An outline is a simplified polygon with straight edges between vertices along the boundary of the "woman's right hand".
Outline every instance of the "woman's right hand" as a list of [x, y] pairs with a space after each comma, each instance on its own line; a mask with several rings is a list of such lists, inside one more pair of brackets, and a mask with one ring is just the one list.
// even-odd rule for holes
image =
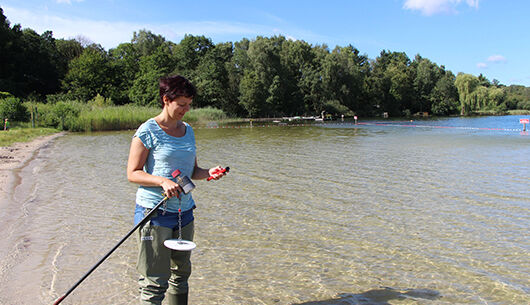
[[164, 177], [160, 185], [163, 188], [164, 192], [168, 198], [174, 197], [175, 196], [179, 197], [181, 192], [182, 192], [182, 189], [178, 184], [171, 180]]

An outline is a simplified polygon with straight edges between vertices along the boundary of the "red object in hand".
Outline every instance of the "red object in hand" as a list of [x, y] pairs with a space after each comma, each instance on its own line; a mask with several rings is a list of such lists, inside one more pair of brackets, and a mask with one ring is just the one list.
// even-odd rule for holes
[[[214, 172], [213, 174], [218, 174], [226, 172], [228, 173], [230, 169], [231, 168], [227, 167], [225, 168], [219, 169]], [[211, 176], [207, 178], [207, 181], [209, 181], [215, 178], [212, 177], [214, 176]]]

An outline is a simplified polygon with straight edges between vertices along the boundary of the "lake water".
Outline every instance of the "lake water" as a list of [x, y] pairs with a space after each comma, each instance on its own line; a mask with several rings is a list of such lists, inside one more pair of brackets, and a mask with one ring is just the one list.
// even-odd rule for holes
[[[231, 172], [218, 182], [197, 181], [194, 196], [198, 206], [196, 210], [196, 249], [192, 252], [191, 304], [530, 304], [530, 136], [520, 132], [519, 116], [406, 121], [384, 121], [334, 122], [309, 126], [277, 126], [245, 128], [196, 128], [199, 164], [204, 167], [217, 165], [230, 166]], [[131, 229], [136, 186], [127, 182], [125, 170], [132, 131], [66, 135], [55, 140], [14, 176], [16, 188], [11, 197], [1, 204], [0, 304], [50, 304], [65, 292]], [[61, 304], [137, 304], [136, 241], [130, 237]]]

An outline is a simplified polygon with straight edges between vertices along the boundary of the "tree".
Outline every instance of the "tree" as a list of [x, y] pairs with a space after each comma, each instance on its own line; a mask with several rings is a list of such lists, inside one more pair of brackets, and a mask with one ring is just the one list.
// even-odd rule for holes
[[239, 115], [245, 115], [247, 114], [245, 110], [239, 102], [240, 100], [240, 84], [244, 75], [244, 71], [250, 66], [248, 55], [248, 51], [250, 43], [248, 39], [245, 38], [240, 41], [234, 43], [232, 55], [230, 61], [225, 63], [228, 78], [227, 91], [229, 103], [222, 108], [228, 113]]
[[148, 30], [143, 29], [138, 32], [134, 32], [131, 42], [135, 49], [141, 57], [149, 56], [156, 52], [158, 48], [166, 43], [165, 38], [160, 35], [155, 34]]
[[20, 25], [15, 25], [12, 29], [9, 21], [3, 13], [3, 9], [0, 7], [0, 87], [0, 91], [9, 92], [13, 94], [18, 95], [23, 92], [21, 80], [19, 80], [19, 71], [17, 74], [17, 65], [22, 61], [20, 57], [22, 50], [20, 46], [20, 37], [22, 33], [20, 29]]
[[325, 94], [323, 79], [323, 63], [326, 57], [329, 53], [329, 48], [325, 45], [311, 47], [311, 53], [306, 58], [306, 62], [301, 71], [302, 74], [298, 82], [298, 86], [303, 96], [306, 112], [320, 114], [323, 109], [324, 111], [324, 103], [331, 98]]
[[458, 112], [458, 92], [455, 86], [455, 77], [453, 73], [449, 71], [444, 71], [442, 77], [437, 81], [435, 86], [431, 92], [429, 98], [431, 105], [431, 112], [436, 115], [445, 115], [454, 114]]
[[212, 106], [216, 108], [226, 110], [230, 108], [229, 103], [230, 105], [229, 78], [226, 63], [230, 62], [232, 54], [232, 43], [217, 44], [215, 47], [209, 49], [207, 53], [201, 58], [194, 74], [193, 80], [198, 90], [198, 95], [194, 100], [195, 106], [200, 107]]
[[[283, 89], [282, 95], [282, 109], [284, 113], [291, 115], [305, 113], [317, 113], [316, 104], [321, 100], [320, 95], [324, 94], [321, 89], [313, 88], [321, 74], [320, 62], [317, 63], [316, 54], [312, 49], [311, 45], [304, 41], [296, 40], [287, 40], [282, 43], [280, 52], [281, 74], [282, 79], [279, 80]], [[269, 93], [277, 84], [273, 82], [269, 88]], [[319, 97], [314, 95], [315, 89], [319, 91]]]
[[204, 36], [185, 35], [185, 36], [175, 48], [174, 52], [176, 67], [174, 71], [184, 75], [191, 79], [194, 72], [204, 56], [208, 53], [208, 51], [214, 47], [212, 41]]
[[159, 105], [158, 81], [161, 76], [166, 76], [174, 65], [169, 50], [169, 44], [165, 44], [158, 47], [152, 55], [141, 57], [139, 64], [139, 69], [132, 86], [129, 91], [129, 99], [138, 105], [149, 106], [154, 106]]
[[0, 100], [0, 118], [3, 123], [3, 119], [7, 118], [11, 120], [22, 121], [26, 121], [29, 115], [28, 114], [27, 109], [23, 106], [21, 100], [15, 97], [11, 96], [1, 99]]
[[493, 86], [488, 88], [488, 102], [489, 102], [487, 106], [488, 109], [493, 110], [502, 111], [506, 109], [505, 99], [506, 97], [505, 90], [501, 88], [498, 88]]
[[33, 93], [39, 95], [49, 94], [59, 89], [59, 55], [56, 50], [55, 41], [51, 32], [47, 31], [40, 35], [30, 29], [26, 29], [22, 30], [20, 25], [10, 26], [9, 22], [3, 14], [3, 10], [0, 10], [0, 91], [7, 91], [12, 93], [16, 96], [27, 96]]
[[322, 80], [327, 100], [336, 100], [351, 110], [355, 111], [364, 108], [362, 104], [366, 98], [365, 85], [365, 80], [369, 66], [367, 55], [360, 55], [359, 50], [350, 45], [346, 47], [337, 47], [325, 57], [322, 63]]
[[59, 58], [58, 66], [59, 78], [62, 81], [68, 70], [68, 66], [71, 61], [81, 55], [84, 49], [80, 43], [76, 40], [72, 39], [67, 40], [61, 39], [56, 39], [55, 44]]
[[106, 52], [98, 48], [87, 47], [80, 56], [70, 61], [69, 69], [62, 84], [63, 89], [71, 98], [85, 102], [93, 98], [98, 94], [106, 97], [110, 97], [110, 91], [112, 84], [111, 78], [112, 72]]
[[479, 79], [476, 77], [470, 74], [459, 73], [456, 78], [455, 85], [458, 91], [460, 104], [461, 115], [466, 115], [470, 113], [473, 109], [473, 105], [476, 99], [472, 94], [479, 85]]
[[431, 97], [432, 92], [442, 75], [443, 70], [429, 60], [421, 57], [420, 55], [416, 55], [414, 62], [412, 63], [412, 67], [415, 68], [415, 76], [413, 81], [414, 97], [410, 104], [410, 108], [413, 113], [418, 112], [431, 111], [431, 103], [433, 100]]
[[262, 82], [261, 82], [257, 72], [252, 70], [246, 70], [242, 79], [240, 83], [240, 94], [241, 92], [239, 103], [246, 111], [249, 117], [257, 117], [263, 115], [267, 113], [265, 107], [265, 93]]
[[415, 76], [415, 72], [407, 55], [402, 52], [394, 52], [382, 51], [372, 64], [372, 68], [368, 83], [370, 95], [375, 104], [374, 109], [375, 115], [384, 112], [388, 112], [392, 115], [401, 115], [412, 108], [412, 101], [414, 97], [413, 81]]
[[23, 74], [22, 79], [24, 86], [24, 95], [34, 92], [43, 95], [54, 93], [60, 88], [60, 79], [63, 75], [59, 74], [65, 70], [61, 65], [60, 56], [55, 45], [55, 40], [51, 32], [47, 31], [40, 35], [30, 29], [24, 29], [21, 38], [21, 43], [23, 47], [23, 54], [20, 55], [25, 59], [19, 62], [18, 70]]
[[249, 64], [241, 81], [240, 86], [240, 99], [239, 103], [245, 108], [250, 116], [261, 115], [267, 115], [275, 113], [282, 113], [281, 105], [273, 104], [267, 104], [268, 91], [275, 76], [281, 75], [280, 64], [280, 59], [279, 52], [281, 48], [281, 44], [284, 39], [282, 36], [269, 39], [262, 37], [258, 37], [249, 44], [248, 54]]
[[113, 99], [115, 104], [124, 104], [130, 102], [129, 92], [133, 85], [139, 70], [140, 52], [136, 46], [132, 43], [122, 43], [115, 48], [110, 50], [109, 51], [111, 65], [114, 72], [114, 76], [115, 78], [113, 82], [115, 85]]

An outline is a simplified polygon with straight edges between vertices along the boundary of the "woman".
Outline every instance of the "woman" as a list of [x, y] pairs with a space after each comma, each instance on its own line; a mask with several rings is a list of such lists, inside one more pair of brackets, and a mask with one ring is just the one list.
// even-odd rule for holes
[[163, 192], [169, 197], [163, 209], [156, 211], [148, 222], [139, 228], [139, 252], [137, 268], [140, 274], [139, 284], [142, 304], [161, 304], [167, 289], [169, 304], [187, 304], [188, 294], [188, 279], [191, 273], [190, 251], [172, 251], [163, 245], [164, 240], [178, 238], [179, 224], [178, 212], [181, 207], [181, 235], [184, 240], [193, 240], [194, 229], [193, 220], [194, 201], [190, 191], [185, 195], [170, 173], [177, 169], [185, 176], [195, 179], [204, 179], [211, 177], [216, 180], [226, 174], [218, 172], [223, 168], [219, 166], [208, 169], [200, 168], [197, 163], [194, 132], [190, 125], [181, 120], [189, 109], [197, 89], [183, 76], [171, 76], [160, 79], [159, 87], [162, 112], [141, 125], [133, 137], [127, 167], [128, 181], [139, 184], [136, 196], [135, 223], [138, 223], [164, 197]]

